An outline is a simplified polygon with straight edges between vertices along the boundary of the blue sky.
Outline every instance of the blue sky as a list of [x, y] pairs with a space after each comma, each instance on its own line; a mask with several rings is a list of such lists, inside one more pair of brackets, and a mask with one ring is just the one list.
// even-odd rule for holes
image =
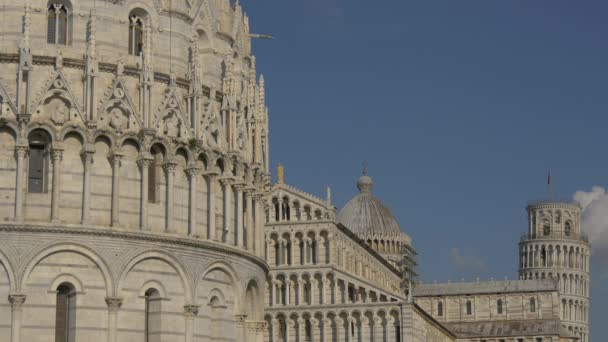
[[[254, 42], [259, 71], [265, 74], [270, 112], [272, 164], [284, 163], [288, 183], [322, 196], [326, 184], [332, 186], [335, 204], [340, 208], [356, 193], [355, 182], [360, 174], [362, 161], [367, 160], [375, 185], [374, 193], [386, 202], [398, 218], [404, 231], [411, 235], [419, 253], [420, 271], [423, 281], [433, 281], [516, 278], [518, 261], [517, 244], [520, 234], [526, 231], [526, 201], [547, 197], [546, 174], [551, 169], [556, 197], [571, 198], [574, 192], [608, 185], [608, 2], [596, 0], [583, 1], [543, 0], [424, 0], [410, 1], [312, 0], [243, 0], [254, 33], [273, 34], [277, 40]], [[599, 240], [593, 260], [591, 330], [592, 341], [608, 340], [608, 326], [604, 323], [608, 304], [608, 239]], [[596, 221], [597, 239], [608, 238], [608, 204], [597, 211], [607, 217]]]

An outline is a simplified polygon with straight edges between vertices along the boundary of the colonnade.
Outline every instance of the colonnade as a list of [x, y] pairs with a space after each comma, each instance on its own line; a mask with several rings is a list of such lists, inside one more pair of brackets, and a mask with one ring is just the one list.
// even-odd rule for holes
[[[84, 134], [74, 131], [81, 142], [81, 165], [74, 165], [74, 152], [70, 151], [70, 163], [64, 166], [65, 148], [62, 141], [53, 142], [46, 130], [34, 130], [46, 138], [45, 146], [51, 167], [45, 168], [43, 196], [50, 196], [49, 215], [47, 219], [54, 223], [79, 223], [85, 225], [106, 225], [119, 228], [133, 228], [145, 231], [152, 230], [150, 217], [159, 213], [149, 211], [158, 208], [159, 201], [154, 199], [150, 191], [157, 191], [152, 188], [161, 182], [157, 179], [150, 179], [157, 175], [150, 172], [150, 168], [161, 169], [164, 177], [164, 199], [162, 206], [165, 233], [177, 233], [196, 238], [226, 243], [252, 252], [263, 258], [264, 248], [264, 194], [255, 187], [251, 175], [237, 174], [221, 168], [216, 164], [206, 165], [207, 156], [202, 152], [197, 159], [188, 160], [189, 152], [181, 152], [186, 165], [180, 165], [176, 160], [177, 153], [164, 152], [160, 165], [153, 157], [154, 148], [165, 151], [165, 145], [158, 144], [149, 150], [139, 151], [139, 156], [128, 155], [123, 151], [126, 145], [135, 146], [135, 150], [139, 149], [138, 141], [126, 139], [121, 146], [112, 146], [112, 139], [98, 136], [96, 141], [101, 141], [109, 146], [110, 156], [102, 156], [109, 161], [109, 181], [106, 187], [109, 200], [108, 220], [99, 220], [100, 210], [92, 206], [96, 204], [92, 196], [102, 196], [94, 191], [92, 182], [101, 182], [99, 166], [92, 167], [100, 162], [95, 144], [82, 143], [87, 140]], [[30, 219], [26, 214], [28, 183], [28, 154], [31, 141], [22, 141], [15, 146], [16, 170], [14, 220], [19, 223]], [[71, 191], [75, 184], [79, 184], [80, 208], [66, 207], [62, 204], [62, 196]], [[74, 169], [82, 169], [76, 177], [82, 178], [80, 183], [62, 184], [62, 171], [65, 167], [65, 174], [74, 174]], [[200, 203], [198, 197], [205, 193], [207, 218], [204, 223], [197, 219]], [[182, 202], [186, 202], [187, 213], [183, 219], [187, 229], [183, 228], [175, 214]], [[185, 184], [176, 182], [177, 171], [184, 172], [187, 179]], [[217, 229], [216, 214], [219, 210], [223, 219], [221, 230]], [[133, 181], [139, 181], [138, 193], [134, 193]], [[79, 210], [79, 220], [73, 217], [74, 209]], [[122, 168], [133, 163], [138, 169]], [[131, 206], [133, 200], [138, 201], [135, 211]], [[185, 196], [181, 193], [176, 192], [187, 187]], [[217, 198], [223, 198], [223, 203], [217, 203]], [[35, 217], [36, 221], [45, 220], [41, 217]], [[224, 161], [220, 155], [216, 161]], [[97, 217], [92, 216], [95, 209]], [[51, 194], [46, 194], [48, 188]]]
[[[23, 308], [26, 302], [27, 296], [22, 294], [12, 294], [8, 296], [8, 300], [11, 307], [11, 342], [21, 342], [21, 332], [23, 324]], [[117, 297], [106, 297], [105, 300], [107, 307], [107, 342], [116, 342], [118, 339], [118, 316], [122, 309], [123, 298]], [[243, 321], [238, 324], [236, 334], [240, 341], [261, 342], [263, 329], [265, 322], [251, 321]], [[184, 334], [183, 341], [188, 342], [194, 341], [195, 336], [194, 325], [199, 313], [200, 305], [184, 305], [183, 310]], [[220, 320], [223, 318], [210, 316], [204, 319], [215, 320]], [[160, 312], [155, 314], [158, 321]], [[147, 334], [148, 330], [141, 332]], [[144, 315], [149, 315], [145, 311]]]
[[351, 312], [295, 312], [291, 313], [277, 312], [266, 316], [268, 327], [266, 341], [275, 342], [401, 342], [401, 328], [400, 315], [398, 309], [388, 309], [384, 310], [368, 309], [364, 307], [359, 310]]
[[272, 266], [301, 265], [307, 265], [326, 264], [330, 263], [332, 259], [331, 255], [330, 243], [327, 237], [327, 233], [323, 236], [317, 236], [313, 233], [305, 237], [301, 235], [294, 237], [282, 237], [280, 238], [276, 235], [272, 235], [266, 242], [268, 251], [272, 251], [267, 258], [268, 263]]
[[270, 200], [270, 204], [267, 208], [266, 215], [266, 219], [267, 223], [278, 222], [295, 222], [317, 220], [330, 219], [330, 215], [328, 211], [320, 206], [316, 208], [308, 204], [301, 204], [298, 200], [293, 201], [287, 196], [283, 196], [282, 198], [274, 197]]
[[284, 306], [346, 304], [352, 304], [386, 302], [397, 300], [388, 293], [372, 289], [368, 286], [355, 281], [351, 281], [345, 278], [339, 278], [336, 273], [311, 273], [292, 274], [274, 273], [267, 282], [267, 306], [271, 307]]
[[520, 249], [520, 268], [552, 267], [579, 269], [589, 273], [589, 263], [590, 251], [586, 248], [577, 246], [557, 244], [525, 244]]
[[589, 306], [585, 301], [581, 300], [575, 300], [566, 298], [562, 298], [561, 309], [562, 316], [562, 320], [568, 321], [583, 322], [588, 322], [588, 314]]

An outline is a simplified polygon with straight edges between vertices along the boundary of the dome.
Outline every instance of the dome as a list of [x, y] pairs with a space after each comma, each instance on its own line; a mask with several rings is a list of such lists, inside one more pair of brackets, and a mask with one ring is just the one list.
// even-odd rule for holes
[[371, 178], [365, 170], [363, 174], [356, 183], [360, 193], [350, 200], [341, 211], [338, 217], [338, 221], [361, 238], [401, 237], [405, 234], [401, 233], [400, 225], [390, 210], [377, 198], [372, 194], [373, 182]]

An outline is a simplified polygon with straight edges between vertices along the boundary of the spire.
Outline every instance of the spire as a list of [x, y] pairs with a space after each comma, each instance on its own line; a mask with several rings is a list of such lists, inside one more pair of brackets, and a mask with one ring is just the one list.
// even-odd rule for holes
[[259, 89], [260, 87], [259, 93], [260, 101], [260, 105], [262, 108], [265, 104], [265, 84], [264, 75], [262, 74], [260, 75], [259, 84]]
[[284, 168], [282, 164], [278, 164], [277, 171], [277, 183], [280, 184], [284, 184], [284, 179], [285, 181], [284, 175]]
[[94, 58], [96, 57], [96, 29], [97, 25], [96, 20], [96, 11], [94, 7], [90, 12], [90, 17], [89, 38], [88, 53], [89, 57]]
[[327, 207], [331, 207], [332, 198], [331, 187], [329, 186], [327, 186], [327, 197], [326, 201], [327, 203]]
[[31, 7], [30, 0], [27, 0], [26, 4], [24, 9], [25, 11], [23, 19], [23, 36], [22, 40], [20, 44], [20, 48], [23, 50], [30, 50], [31, 43], [30, 39], [31, 32], [30, 34], [31, 22]]
[[357, 183], [357, 188], [359, 189], [360, 193], [371, 193], [373, 186], [373, 182], [372, 178], [368, 175], [368, 166], [367, 162], [363, 162], [363, 168], [362, 175], [359, 179]]

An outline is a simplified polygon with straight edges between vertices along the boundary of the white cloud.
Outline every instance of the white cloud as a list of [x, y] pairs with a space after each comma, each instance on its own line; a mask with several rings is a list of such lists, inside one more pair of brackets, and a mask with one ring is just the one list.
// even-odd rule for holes
[[594, 186], [589, 192], [585, 191], [577, 191], [573, 196], [574, 200], [580, 203], [583, 209], [582, 216], [582, 230], [589, 235], [589, 238], [592, 245], [592, 262], [599, 265], [602, 273], [602, 278], [608, 278], [608, 194], [604, 188], [599, 186]]
[[464, 269], [476, 271], [482, 271], [486, 269], [485, 261], [478, 257], [469, 255], [470, 256], [463, 255], [458, 248], [452, 248], [449, 252], [449, 258], [453, 265], [461, 269]]

